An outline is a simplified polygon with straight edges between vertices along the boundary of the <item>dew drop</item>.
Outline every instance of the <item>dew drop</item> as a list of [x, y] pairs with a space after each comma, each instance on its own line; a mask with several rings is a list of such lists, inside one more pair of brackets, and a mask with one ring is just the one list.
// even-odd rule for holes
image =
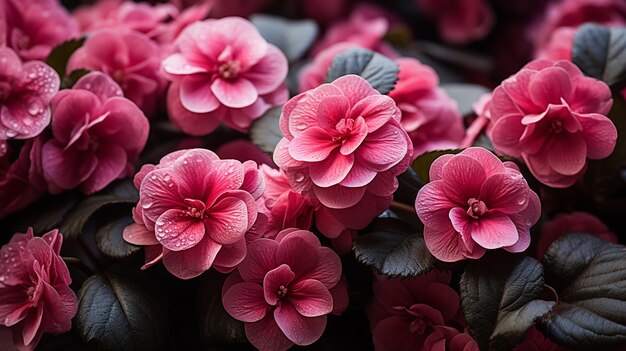
[[152, 175], [150, 179], [152, 180], [156, 180], [157, 179], [156, 175]]
[[304, 130], [307, 127], [306, 124], [302, 123], [297, 125], [296, 124], [296, 129], [302, 131], [300, 130]]
[[304, 175], [301, 173], [296, 173], [294, 178], [296, 182], [302, 182], [304, 179]]
[[12, 138], [16, 136], [17, 134], [17, 132], [15, 130], [9, 129], [5, 133], [8, 138]]
[[168, 175], [165, 175], [163, 178], [164, 181], [167, 182], [171, 179], [171, 177], [168, 173]]

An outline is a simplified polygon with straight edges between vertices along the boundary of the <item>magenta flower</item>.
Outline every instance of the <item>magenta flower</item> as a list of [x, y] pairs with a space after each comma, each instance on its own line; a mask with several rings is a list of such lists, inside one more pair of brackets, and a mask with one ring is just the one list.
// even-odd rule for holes
[[120, 87], [106, 75], [98, 72], [93, 72], [81, 78], [72, 89], [62, 91], [52, 100], [52, 139], [45, 142], [42, 148], [42, 162], [43, 174], [51, 192], [56, 193], [66, 189], [80, 188], [83, 193], [90, 194], [102, 189], [116, 179], [131, 175], [134, 169], [134, 163], [147, 140], [149, 128], [148, 120], [140, 109], [128, 99], [124, 98]]
[[494, 91], [491, 101], [491, 119], [490, 136], [496, 150], [506, 155], [523, 159], [536, 179], [549, 186], [561, 188], [571, 186], [584, 173], [587, 159], [600, 159], [608, 157], [613, 151], [617, 138], [617, 131], [611, 120], [605, 117], [613, 103], [609, 87], [603, 82], [583, 75], [573, 63], [566, 61], [535, 60], [527, 65], [518, 73], [502, 82]]
[[548, 250], [551, 244], [562, 236], [571, 233], [585, 233], [593, 235], [612, 243], [618, 243], [618, 238], [600, 219], [593, 215], [585, 212], [573, 212], [566, 214], [560, 214], [550, 221], [544, 224], [541, 228], [541, 234], [538, 241], [536, 258], [541, 259]]
[[160, 58], [160, 51], [156, 44], [146, 36], [140, 33], [126, 30], [120, 30], [104, 29], [96, 32], [89, 36], [82, 47], [75, 51], [68, 62], [67, 72], [82, 68], [94, 71], [100, 71], [109, 76], [121, 86], [125, 97], [132, 101], [149, 116], [155, 112], [165, 89], [165, 80], [159, 76]]
[[306, 197], [293, 191], [285, 174], [280, 170], [274, 169], [262, 164], [260, 170], [266, 182], [266, 190], [262, 198], [265, 207], [268, 211], [268, 226], [264, 237], [273, 238], [281, 231], [288, 228], [295, 228], [307, 230], [310, 229], [313, 223], [313, 216], [316, 208], [316, 204], [313, 200]]
[[348, 19], [338, 22], [330, 26], [325, 35], [312, 49], [312, 54], [317, 55], [327, 48], [339, 43], [350, 43], [356, 46], [365, 48], [380, 52], [385, 55], [391, 57], [397, 56], [395, 50], [388, 44], [384, 42], [384, 37], [387, 33], [390, 25], [390, 21], [385, 15], [384, 11], [378, 7], [370, 5], [359, 5], [353, 10]]
[[359, 229], [367, 225], [371, 219], [386, 209], [397, 186], [396, 176], [406, 170], [412, 153], [412, 145], [408, 136], [399, 124], [400, 112], [391, 98], [380, 94], [359, 76], [348, 75], [292, 98], [284, 107], [280, 119], [280, 129], [285, 136], [279, 143], [274, 154], [274, 161], [285, 173], [294, 191], [317, 200], [326, 208], [326, 212], [348, 228]]
[[[222, 19], [198, 22], [186, 28], [177, 39], [175, 45], [178, 52], [166, 58], [162, 64], [163, 70], [175, 84], [170, 89], [168, 96], [168, 106], [172, 119], [185, 131], [196, 135], [208, 133], [214, 129], [201, 126], [205, 124], [212, 126], [223, 121], [239, 130], [246, 131], [253, 120], [257, 118], [279, 101], [284, 102], [287, 97], [284, 82], [287, 72], [287, 60], [279, 49], [265, 41], [251, 23], [241, 18], [230, 17]], [[197, 127], [203, 132], [193, 131]]]
[[2, 206], [0, 209], [0, 219], [1, 219], [19, 210], [26, 207], [44, 195], [47, 190], [47, 186], [42, 176], [41, 163], [41, 151], [42, 139], [40, 137], [28, 141], [23, 145], [16, 160], [11, 163], [8, 162], [10, 154], [0, 157], [0, 199], [2, 199]]
[[401, 58], [396, 60], [400, 70], [397, 83], [389, 95], [396, 103], [402, 114], [401, 124], [408, 133], [413, 143], [413, 155], [414, 159], [422, 153], [439, 149], [449, 149], [459, 147], [464, 135], [463, 119], [458, 110], [456, 102], [448, 96], [444, 90], [438, 87], [439, 78], [433, 69], [412, 58]]
[[248, 339], [255, 347], [262, 351], [285, 351], [293, 345], [310, 345], [321, 336], [326, 326], [328, 313], [340, 314], [348, 305], [347, 286], [341, 279], [341, 260], [331, 249], [321, 246], [319, 240], [310, 232], [293, 228], [282, 231], [275, 240], [262, 238], [250, 244], [248, 250], [248, 254], [235, 272], [229, 276], [224, 284], [222, 300], [226, 311], [236, 319], [245, 323], [245, 332]]
[[[472, 338], [457, 329], [463, 327], [460, 306], [460, 299], [458, 293], [449, 286], [451, 278], [450, 274], [435, 270], [416, 278], [406, 279], [391, 279], [379, 276], [373, 286], [374, 296], [374, 301], [369, 305], [367, 310], [373, 337], [374, 346], [377, 351], [419, 351], [442, 350], [463, 351], [478, 350]], [[455, 338], [454, 344], [462, 344], [465, 348], [457, 348], [450, 345]], [[437, 348], [433, 346], [443, 343], [449, 347]]]
[[424, 13], [436, 20], [441, 37], [447, 42], [457, 44], [463, 44], [482, 39], [488, 35], [492, 28], [495, 22], [493, 11], [488, 3], [484, 0], [416, 0], [417, 4]]
[[429, 251], [439, 260], [450, 262], [470, 258], [474, 259], [482, 257], [486, 250], [502, 248], [511, 252], [521, 252], [528, 248], [530, 241], [530, 227], [538, 221], [541, 211], [541, 207], [538, 196], [531, 190], [516, 166], [511, 162], [502, 162], [494, 155], [485, 149], [474, 147], [466, 149], [457, 155], [444, 155], [435, 160], [430, 168], [430, 183], [426, 184], [418, 193], [415, 205], [417, 215], [424, 224], [424, 238]]
[[45, 60], [52, 48], [78, 35], [77, 24], [57, 0], [3, 0], [0, 5], [0, 42], [14, 50], [23, 60]]
[[570, 351], [570, 349], [560, 346], [549, 339], [544, 335], [533, 325], [526, 333], [525, 339], [512, 350], [515, 351]]
[[158, 165], [144, 165], [134, 178], [135, 185], [139, 190], [140, 200], [133, 212], [135, 223], [124, 229], [124, 239], [130, 243], [146, 247], [146, 263], [141, 269], [146, 269], [161, 260], [169, 272], [181, 279], [189, 279], [198, 276], [213, 266], [220, 271], [227, 272], [231, 270], [243, 260], [246, 254], [246, 242], [261, 236], [266, 219], [259, 213], [256, 201], [264, 191], [265, 185], [255, 163], [251, 161], [243, 163], [233, 160], [221, 160], [212, 151], [201, 149], [175, 151], [162, 158]]
[[0, 249], [0, 297], [0, 326], [9, 327], [13, 334], [13, 341], [17, 349], [21, 351], [33, 351], [44, 333], [63, 333], [69, 331], [72, 326], [71, 320], [77, 312], [77, 297], [69, 287], [71, 283], [71, 278], [67, 267], [60, 256], [63, 237], [56, 228], [40, 237], [34, 237], [32, 228], [28, 228], [25, 234], [17, 233], [12, 237], [11, 241]]
[[51, 113], [49, 105], [51, 100], [59, 89], [60, 79], [58, 75], [51, 67], [40, 61], [30, 61], [23, 64], [19, 58], [13, 50], [5, 47], [0, 49], [0, 107], [2, 111], [0, 118], [0, 156], [4, 155], [6, 148], [5, 140], [10, 139], [29, 139], [38, 135], [49, 125]]

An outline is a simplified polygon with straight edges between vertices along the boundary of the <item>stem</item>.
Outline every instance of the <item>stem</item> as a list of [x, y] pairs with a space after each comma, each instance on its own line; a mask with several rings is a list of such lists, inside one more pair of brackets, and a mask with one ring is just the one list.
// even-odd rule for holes
[[78, 268], [82, 271], [89, 276], [93, 274], [93, 273], [80, 259], [73, 257], [62, 257], [63, 261], [67, 264], [71, 264]]
[[415, 208], [412, 206], [402, 203], [396, 201], [392, 201], [390, 208], [391, 209], [411, 214], [415, 214]]
[[483, 115], [479, 115], [466, 130], [466, 135], [461, 143], [460, 148], [464, 148], [471, 147], [484, 128], [485, 128], [489, 121], [487, 117]]

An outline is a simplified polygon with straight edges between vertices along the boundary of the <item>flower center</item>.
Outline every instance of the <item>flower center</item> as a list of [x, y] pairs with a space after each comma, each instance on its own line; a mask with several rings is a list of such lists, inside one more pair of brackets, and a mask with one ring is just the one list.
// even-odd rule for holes
[[277, 293], [277, 294], [279, 298], [283, 298], [287, 295], [288, 291], [288, 288], [283, 285], [282, 285], [278, 288]]
[[336, 127], [337, 131], [338, 131], [343, 134], [349, 134], [351, 133], [355, 123], [354, 119], [347, 118], [343, 118], [337, 123]]
[[[195, 219], [201, 220], [204, 219], [205, 215], [206, 206], [202, 201], [194, 199], [185, 199], [185, 202], [188, 206], [186, 211], [186, 215]], [[169, 179], [164, 179], [167, 183], [172, 179], [169, 175], [165, 177]]]
[[35, 291], [35, 287], [32, 287], [32, 286], [27, 289], [27, 293], [26, 291], [29, 300], [33, 300], [34, 299]]
[[555, 119], [551, 121], [550, 129], [552, 133], [556, 134], [560, 133], [563, 129], [563, 125], [561, 121], [557, 119]]
[[469, 208], [468, 206], [467, 214], [471, 217], [476, 219], [481, 216], [488, 210], [484, 202], [474, 198], [470, 198], [467, 203], [468, 203]]
[[241, 68], [239, 61], [228, 60], [227, 62], [221, 64], [218, 68], [218, 73], [222, 78], [227, 79], [233, 79], [237, 78], [240, 72]]
[[11, 94], [12, 90], [11, 85], [7, 82], [0, 82], [0, 101], [5, 101], [8, 99]]
[[409, 324], [409, 329], [411, 333], [416, 333], [421, 335], [424, 334], [426, 327], [427, 329], [427, 324], [422, 317], [417, 317]]
[[200, 219], [204, 217], [204, 215], [203, 211], [198, 209], [194, 207], [188, 207], [187, 210], [187, 215], [191, 217]]

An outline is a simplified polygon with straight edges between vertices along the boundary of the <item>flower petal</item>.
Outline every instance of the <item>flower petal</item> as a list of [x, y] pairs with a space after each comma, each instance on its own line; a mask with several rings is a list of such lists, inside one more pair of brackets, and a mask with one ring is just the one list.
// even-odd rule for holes
[[297, 161], [314, 162], [324, 161], [338, 145], [326, 131], [318, 127], [307, 128], [303, 133], [297, 135], [288, 145], [290, 155]]
[[466, 258], [463, 252], [463, 248], [464, 244], [460, 234], [454, 230], [454, 228], [450, 225], [448, 229], [438, 230], [432, 229], [429, 227], [424, 227], [424, 237], [426, 245], [429, 251], [438, 259], [445, 262], [453, 262], [465, 259]]
[[309, 167], [310, 177], [314, 184], [320, 187], [330, 187], [339, 183], [346, 178], [354, 163], [354, 154], [342, 155], [338, 149], [332, 151], [326, 159], [320, 162], [314, 163]]
[[223, 245], [236, 243], [243, 237], [248, 229], [248, 208], [245, 202], [240, 199], [232, 197], [227, 197], [220, 200], [208, 211], [204, 220], [204, 224], [207, 234], [215, 241]]
[[377, 130], [391, 119], [399, 120], [401, 112], [397, 107], [393, 99], [385, 95], [372, 95], [366, 97], [353, 106], [350, 115], [353, 118], [362, 117], [365, 121], [369, 134]]
[[220, 105], [220, 103], [212, 91], [212, 84], [210, 78], [205, 75], [194, 75], [184, 77], [180, 84], [180, 101], [183, 107], [194, 113], [205, 113], [215, 111]]
[[187, 60], [185, 56], [179, 53], [175, 53], [163, 60], [162, 65], [164, 71], [170, 74], [175, 75], [189, 75], [197, 73], [202, 73], [206, 72], [206, 68], [196, 65], [191, 61]]
[[222, 298], [223, 304], [226, 311], [234, 318], [240, 321], [247, 323], [257, 322], [264, 318], [269, 308], [269, 307], [263, 298], [263, 288], [258, 284], [250, 282], [242, 282], [234, 285], [227, 290]]
[[355, 205], [361, 201], [367, 189], [368, 188], [364, 186], [356, 188], [351, 188], [340, 185], [336, 185], [326, 188], [315, 186], [313, 188], [316, 197], [323, 205], [329, 208], [340, 209], [348, 208]]
[[171, 209], [162, 214], [157, 220], [155, 224], [155, 231], [157, 239], [164, 247], [172, 251], [182, 251], [193, 247], [199, 243], [203, 238], [205, 234], [205, 227], [202, 221], [188, 215], [185, 210]]
[[253, 323], [245, 323], [245, 331], [248, 341], [259, 350], [285, 351], [293, 346], [293, 342], [289, 340], [278, 326], [272, 314], [269, 314], [260, 321]]
[[415, 206], [416, 212], [419, 218], [424, 224], [427, 227], [438, 230], [442, 230], [450, 226], [450, 222], [448, 216], [449, 210], [457, 205], [449, 199], [445, 191], [444, 181], [440, 180], [437, 181], [432, 181], [420, 189], [416, 198]]
[[486, 173], [484, 168], [479, 161], [469, 156], [465, 156], [459, 154], [449, 160], [443, 168], [442, 177], [445, 192], [450, 200], [463, 207], [467, 205], [467, 201], [471, 198], [478, 198], [480, 194], [480, 190], [486, 178]]
[[477, 244], [486, 249], [495, 249], [513, 245], [519, 240], [519, 234], [516, 227], [508, 215], [487, 214], [472, 222], [470, 232], [468, 233]]
[[528, 192], [530, 191], [526, 182], [520, 175], [513, 177], [509, 174], [495, 174], [486, 179], [481, 188], [479, 199], [482, 200], [490, 211], [496, 210], [503, 213], [510, 214], [515, 214], [525, 209], [528, 205]]
[[369, 168], [380, 172], [387, 170], [399, 163], [406, 155], [409, 147], [405, 137], [406, 133], [396, 122], [384, 125], [374, 132], [368, 135], [363, 142], [355, 152], [357, 159]]
[[295, 273], [285, 263], [276, 268], [268, 271], [263, 280], [263, 295], [266, 303], [270, 305], [275, 306], [281, 298], [279, 294], [280, 290], [286, 289], [283, 291], [287, 293], [287, 289], [295, 277]]
[[167, 270], [175, 276], [181, 279], [188, 279], [195, 278], [209, 269], [222, 246], [219, 244], [207, 238], [206, 238], [197, 245], [185, 251], [171, 251], [167, 249], [163, 249], [163, 254], [162, 261]]
[[286, 78], [288, 69], [288, 63], [284, 54], [277, 48], [269, 43], [266, 55], [247, 71], [242, 76], [252, 82], [260, 95], [266, 94], [270, 93], [278, 88]]
[[575, 175], [581, 172], [586, 164], [587, 146], [585, 140], [578, 134], [572, 134], [564, 132], [556, 136], [555, 135], [548, 157], [548, 161], [551, 168], [555, 171], [563, 175]]
[[310, 271], [301, 276], [300, 279], [312, 279], [321, 282], [325, 287], [330, 288], [336, 285], [341, 277], [342, 269], [341, 261], [338, 255], [332, 249], [325, 247], [318, 248], [318, 256], [316, 265], [313, 270]]
[[288, 300], [298, 313], [305, 317], [316, 317], [328, 314], [333, 310], [333, 299], [328, 289], [319, 281], [312, 279], [308, 279], [304, 280], [300, 280], [291, 286], [288, 293]]
[[274, 317], [278, 326], [283, 332], [287, 338], [296, 344], [302, 346], [310, 345], [321, 337], [326, 326], [327, 320], [326, 316], [313, 317], [311, 318], [300, 315], [296, 309], [290, 303], [281, 303], [274, 311]]
[[231, 108], [243, 108], [252, 105], [259, 97], [258, 93], [252, 82], [244, 78], [239, 78], [232, 80], [217, 78], [213, 82], [210, 87], [211, 91], [219, 101], [224, 105]]
[[244, 280], [260, 283], [262, 282], [267, 272], [277, 267], [276, 258], [276, 253], [279, 243], [270, 239], [261, 238], [250, 243], [247, 248], [248, 252], [245, 259], [238, 267], [238, 271]]

